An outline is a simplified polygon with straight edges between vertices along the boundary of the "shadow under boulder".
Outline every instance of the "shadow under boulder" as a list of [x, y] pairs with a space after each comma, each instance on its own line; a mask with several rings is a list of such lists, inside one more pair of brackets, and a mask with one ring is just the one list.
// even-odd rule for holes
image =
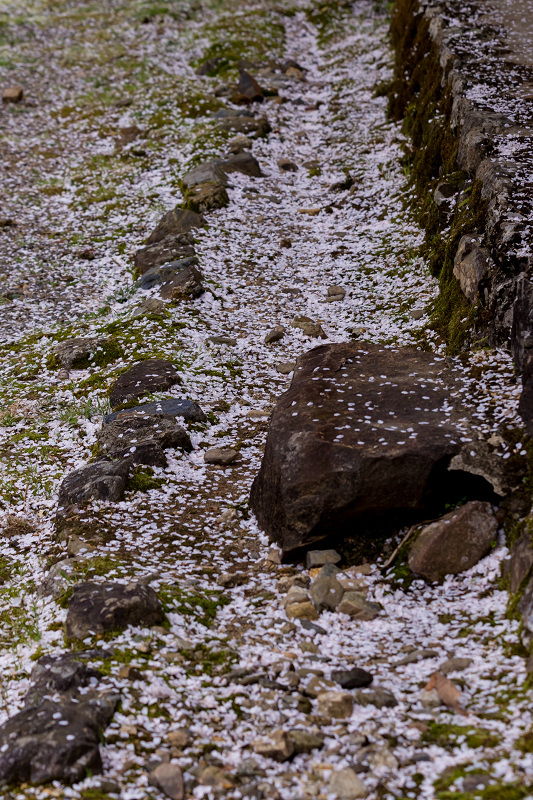
[[262, 465], [251, 491], [251, 507], [261, 526], [288, 554], [327, 538], [339, 539], [391, 534], [393, 528], [442, 514], [446, 503], [455, 502], [462, 497], [489, 501], [510, 490], [505, 459], [480, 436], [479, 423], [472, 422], [453, 388], [457, 377], [451, 373], [443, 358], [410, 348], [384, 348], [370, 343], [323, 344], [299, 358], [291, 386], [279, 400], [273, 412]]

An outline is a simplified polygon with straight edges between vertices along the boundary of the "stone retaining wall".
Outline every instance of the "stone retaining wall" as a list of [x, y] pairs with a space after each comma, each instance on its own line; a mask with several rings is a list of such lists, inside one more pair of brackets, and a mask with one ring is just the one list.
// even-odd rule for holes
[[526, 420], [533, 408], [528, 389], [533, 358], [532, 324], [533, 320], [533, 152], [530, 145], [533, 131], [533, 59], [529, 42], [533, 27], [533, 15], [519, 3], [508, 5], [502, 0], [460, 3], [449, 0], [438, 3], [421, 0], [397, 0], [392, 19], [392, 39], [396, 54], [395, 80], [389, 94], [391, 115], [404, 119], [404, 129], [411, 139], [406, 161], [416, 195], [416, 205], [427, 234], [426, 245], [432, 271], [440, 277], [441, 292], [433, 310], [433, 325], [446, 339], [452, 353], [467, 345], [511, 346], [517, 367], [524, 375], [525, 390], [521, 405]]

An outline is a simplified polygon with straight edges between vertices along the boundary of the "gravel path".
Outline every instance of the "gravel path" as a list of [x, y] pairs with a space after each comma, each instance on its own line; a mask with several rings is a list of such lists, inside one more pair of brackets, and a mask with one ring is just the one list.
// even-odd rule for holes
[[[301, 315], [320, 325], [328, 342], [355, 340], [419, 346], [444, 354], [425, 312], [437, 289], [418, 253], [423, 236], [406, 209], [408, 194], [401, 166], [403, 135], [386, 117], [386, 101], [378, 89], [391, 75], [386, 20], [365, 0], [350, 8], [286, 1], [276, 4], [174, 5], [170, 14], [147, 2], [59, 5], [27, 1], [24, 11], [6, 7], [1, 51], [3, 83], [24, 85], [27, 104], [4, 106], [1, 139], [6, 195], [2, 215], [13, 222], [0, 230], [0, 463], [3, 473], [0, 491], [0, 597], [1, 722], [21, 708], [36, 658], [75, 647], [63, 637], [70, 586], [84, 579], [147, 582], [164, 601], [168, 627], [131, 627], [111, 637], [89, 636], [81, 646], [102, 649], [91, 661], [121, 700], [102, 742], [103, 776], [90, 775], [76, 784], [5, 789], [7, 798], [163, 798], [148, 776], [160, 762], [181, 766], [188, 797], [323, 798], [335, 793], [331, 775], [353, 767], [372, 798], [523, 798], [533, 777], [533, 758], [523, 738], [531, 726], [531, 696], [518, 642], [518, 621], [506, 617], [508, 594], [499, 586], [500, 564], [508, 552], [502, 543], [474, 568], [437, 586], [410, 583], [374, 564], [357, 576], [381, 610], [377, 619], [362, 622], [324, 611], [313, 629], [286, 618], [279, 580], [309, 574], [302, 566], [281, 566], [248, 511], [249, 490], [260, 465], [270, 411], [292, 376], [277, 369], [320, 342], [290, 324]], [[162, 214], [181, 200], [179, 178], [191, 164], [222, 153], [228, 139], [216, 129], [212, 113], [227, 101], [213, 95], [221, 80], [196, 76], [191, 66], [225, 37], [248, 51], [237, 54], [266, 66], [268, 59], [292, 58], [305, 69], [303, 78], [278, 76], [279, 95], [262, 104], [273, 132], [252, 144], [264, 177], [231, 176], [230, 205], [208, 214], [208, 227], [197, 232], [196, 248], [206, 290], [198, 300], [167, 303], [163, 314], [131, 315], [148, 293], [134, 290], [131, 257]], [[182, 383], [162, 394], [198, 400], [209, 422], [188, 425], [193, 452], [169, 451], [167, 468], [155, 467], [116, 504], [94, 503], [78, 514], [78, 534], [90, 545], [60, 541], [54, 523], [58, 486], [67, 472], [88, 463], [108, 404], [108, 389], [121, 370], [146, 357], [167, 358], [178, 367]], [[515, 425], [518, 385], [507, 353], [485, 350], [454, 361], [466, 404], [478, 408], [481, 428]], [[332, 720], [317, 707], [309, 679], [356, 666], [373, 674], [372, 697], [356, 695], [352, 716]], [[52, 358], [56, 342], [79, 336], [112, 337], [117, 349], [113, 360], [65, 372], [57, 369]], [[461, 690], [466, 713], [427, 703], [423, 690], [433, 672], [451, 658], [467, 660], [449, 675]], [[319, 738], [323, 745], [278, 762], [256, 743], [278, 731], [300, 730]], [[237, 448], [240, 459], [228, 468], [204, 463], [203, 452], [213, 446]], [[39, 591], [52, 563], [69, 574], [56, 601]], [[264, 344], [264, 336], [277, 325], [287, 330], [280, 342]], [[326, 302], [329, 286], [346, 289], [342, 301]], [[279, 159], [289, 159], [298, 169], [284, 172]], [[265, 86], [270, 78], [256, 66], [254, 74]], [[366, 792], [345, 787], [346, 800]]]

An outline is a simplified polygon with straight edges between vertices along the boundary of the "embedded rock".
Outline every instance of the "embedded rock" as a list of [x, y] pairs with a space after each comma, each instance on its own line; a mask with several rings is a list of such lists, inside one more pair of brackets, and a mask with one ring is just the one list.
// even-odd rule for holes
[[369, 791], [353, 769], [348, 767], [333, 772], [329, 780], [327, 791], [328, 795], [332, 795], [339, 800], [357, 800], [368, 797]]
[[68, 588], [71, 583], [76, 572], [76, 560], [69, 558], [53, 564], [47, 574], [42, 583], [37, 587], [36, 592], [38, 596], [43, 597], [50, 596], [57, 600]]
[[211, 448], [205, 451], [204, 456], [204, 463], [225, 466], [229, 465], [235, 462], [239, 456], [239, 452], [231, 448], [218, 448]]
[[270, 123], [266, 117], [252, 118], [235, 115], [217, 120], [217, 127], [224, 131], [230, 131], [251, 137], [262, 138], [267, 136], [271, 131]]
[[128, 625], [150, 626], [162, 623], [165, 617], [162, 606], [154, 590], [142, 583], [121, 584], [110, 582], [98, 583], [84, 582], [75, 586], [69, 603], [66, 625], [66, 632], [69, 639], [82, 640], [90, 635], [125, 629]]
[[87, 359], [94, 354], [98, 347], [102, 347], [108, 340], [100, 338], [93, 337], [91, 338], [74, 338], [60, 342], [56, 345], [55, 350], [56, 355], [61, 367], [68, 370]]
[[226, 207], [229, 203], [229, 197], [225, 187], [218, 182], [212, 181], [197, 184], [188, 189], [185, 195], [185, 205], [192, 210], [203, 213]]
[[159, 286], [159, 293], [164, 299], [191, 298], [195, 299], [203, 293], [202, 277], [197, 267], [198, 261], [195, 256], [148, 269], [135, 284], [136, 288], [144, 290], [150, 290]]
[[202, 216], [192, 211], [178, 207], [166, 213], [161, 219], [152, 233], [146, 241], [147, 245], [151, 245], [164, 239], [169, 236], [177, 237], [189, 233], [193, 230], [205, 226], [205, 220]]
[[238, 93], [251, 102], [262, 102], [264, 99], [264, 94], [259, 84], [254, 77], [244, 70], [241, 70], [238, 85]]
[[96, 654], [101, 656], [102, 651], [83, 652], [77, 653], [69, 653], [58, 656], [45, 656], [39, 659], [31, 674], [31, 685], [25, 699], [25, 705], [39, 705], [45, 697], [61, 694], [65, 699], [66, 695], [72, 697], [78, 694], [80, 687], [86, 687], [96, 683], [101, 679], [102, 675], [99, 671], [85, 664], [81, 659]]
[[132, 462], [127, 459], [122, 461], [94, 463], [73, 471], [65, 477], [59, 489], [58, 504], [58, 511], [74, 504], [84, 505], [93, 499], [114, 502], [118, 502], [123, 498], [126, 486], [126, 482]]
[[487, 250], [479, 244], [481, 237], [469, 235], [462, 237], [454, 260], [453, 274], [458, 279], [464, 295], [473, 303], [477, 301], [479, 293], [479, 286], [483, 279], [494, 266]]
[[295, 746], [293, 740], [288, 733], [282, 730], [278, 730], [273, 733], [270, 738], [258, 741], [253, 743], [253, 748], [256, 753], [266, 758], [270, 758], [276, 761], [281, 762], [289, 760], [293, 755], [295, 751]]
[[334, 549], [330, 549], [326, 550], [311, 550], [306, 553], [305, 563], [306, 569], [311, 569], [317, 567], [321, 567], [328, 564], [332, 564], [334, 565], [341, 561], [341, 556]]
[[519, 588], [533, 566], [533, 549], [530, 537], [528, 533], [524, 533], [516, 542], [513, 546], [509, 558], [502, 564], [503, 573], [509, 581], [509, 587], [511, 594], [514, 594]]
[[[353, 533], [355, 524], [375, 526], [386, 518], [410, 518], [411, 513], [430, 510], [437, 497], [442, 497], [454, 477], [467, 470], [491, 480], [493, 469], [498, 473], [498, 487], [504, 480], [505, 461], [488, 450], [488, 445], [471, 429], [462, 404], [455, 410], [448, 384], [453, 380], [442, 358], [410, 348], [391, 349], [364, 343], [320, 345], [299, 358], [290, 388], [281, 396], [272, 415], [263, 461], [251, 491], [251, 507], [263, 529], [287, 552], [317, 542], [331, 534]], [[449, 472], [451, 459], [461, 455], [460, 472]]]
[[159, 789], [164, 795], [172, 800], [183, 800], [184, 794], [184, 785], [182, 772], [180, 768], [177, 764], [169, 763], [161, 763], [150, 773], [149, 780], [150, 784]]
[[119, 699], [117, 695], [105, 695], [78, 702], [69, 699], [58, 702], [46, 699], [35, 706], [28, 706], [9, 719], [0, 728], [0, 786], [22, 782], [39, 784], [57, 780], [66, 783], [73, 783], [84, 779], [89, 772], [94, 774], [102, 772], [102, 764], [99, 750], [100, 736], [112, 717]]
[[352, 695], [346, 691], [327, 691], [318, 695], [317, 699], [318, 705], [318, 711], [326, 716], [338, 719], [348, 718], [352, 714], [354, 702]]
[[340, 684], [343, 689], [350, 690], [367, 686], [371, 684], [373, 680], [372, 674], [363, 669], [355, 667], [349, 670], [336, 670], [331, 673], [331, 679], [337, 683]]
[[293, 729], [289, 731], [289, 736], [292, 741], [295, 755], [303, 753], [309, 754], [314, 750], [323, 748], [324, 744], [324, 738], [313, 734], [309, 732], [298, 729]]
[[179, 418], [183, 418], [187, 422], [205, 422], [207, 418], [205, 414], [197, 402], [184, 399], [175, 399], [171, 398], [140, 405], [131, 408], [111, 413], [104, 417], [104, 426], [118, 419], [123, 419], [133, 417], [139, 417], [143, 418], [152, 417], [173, 420]]
[[325, 610], [334, 611], [340, 604], [344, 593], [344, 589], [337, 579], [333, 576], [320, 576], [311, 584], [310, 593], [313, 603], [318, 612]]
[[181, 381], [178, 370], [168, 361], [160, 359], [148, 359], [138, 363], [119, 376], [113, 385], [110, 394], [110, 402], [112, 408], [131, 401], [149, 392], [165, 391]]
[[165, 467], [168, 463], [163, 451], [168, 448], [180, 448], [187, 452], [192, 451], [192, 444], [186, 431], [173, 420], [161, 418], [131, 415], [116, 419], [106, 425], [97, 433], [99, 455], [115, 460], [129, 457], [134, 464]]
[[134, 259], [135, 272], [139, 275], [144, 275], [148, 270], [166, 263], [184, 259], [195, 256], [195, 252], [193, 244], [193, 239], [191, 234], [168, 235], [163, 239], [136, 251]]
[[367, 601], [363, 594], [355, 591], [345, 591], [340, 602], [336, 608], [337, 612], [346, 614], [351, 617], [360, 621], [366, 621], [375, 619], [380, 614], [381, 608], [377, 603]]
[[195, 186], [206, 183], [217, 183], [224, 187], [228, 186], [227, 175], [237, 172], [253, 177], [261, 177], [262, 173], [259, 164], [253, 155], [248, 151], [222, 159], [214, 159], [198, 166], [189, 171], [182, 177], [182, 181], [186, 188], [189, 189]]
[[408, 561], [409, 567], [413, 572], [429, 581], [438, 581], [448, 574], [458, 574], [469, 569], [488, 553], [497, 536], [498, 524], [490, 504], [486, 502], [471, 501], [422, 529], [409, 549]]

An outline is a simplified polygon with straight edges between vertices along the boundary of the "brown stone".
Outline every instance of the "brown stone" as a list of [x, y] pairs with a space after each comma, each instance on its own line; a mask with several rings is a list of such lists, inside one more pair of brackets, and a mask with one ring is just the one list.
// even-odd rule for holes
[[3, 90], [2, 97], [2, 101], [4, 104], [11, 103], [17, 103], [21, 102], [24, 96], [24, 92], [22, 86], [14, 85], [16, 86], [7, 87]]
[[263, 90], [261, 88], [259, 84], [252, 75], [245, 71], [241, 71], [238, 86], [238, 90], [239, 94], [246, 98], [251, 102], [262, 102], [264, 98]]
[[161, 219], [152, 233], [147, 240], [147, 245], [153, 244], [162, 240], [169, 236], [176, 236], [186, 234], [195, 229], [205, 225], [205, 220], [201, 215], [189, 210], [178, 207], [166, 213]]
[[170, 362], [160, 359], [148, 359], [138, 363], [129, 369], [116, 380], [110, 392], [110, 402], [113, 409], [124, 403], [129, 402], [150, 392], [163, 391], [181, 381], [178, 371]]
[[463, 294], [473, 303], [477, 302], [479, 291], [479, 284], [494, 266], [490, 258], [488, 251], [479, 244], [480, 237], [470, 236], [462, 236], [454, 261], [453, 274], [459, 281]]
[[448, 574], [458, 574], [469, 569], [488, 553], [496, 538], [498, 526], [492, 507], [488, 502], [471, 501], [437, 521], [423, 528], [410, 548], [408, 558], [409, 567], [415, 574], [420, 575], [429, 581], [438, 581]]

